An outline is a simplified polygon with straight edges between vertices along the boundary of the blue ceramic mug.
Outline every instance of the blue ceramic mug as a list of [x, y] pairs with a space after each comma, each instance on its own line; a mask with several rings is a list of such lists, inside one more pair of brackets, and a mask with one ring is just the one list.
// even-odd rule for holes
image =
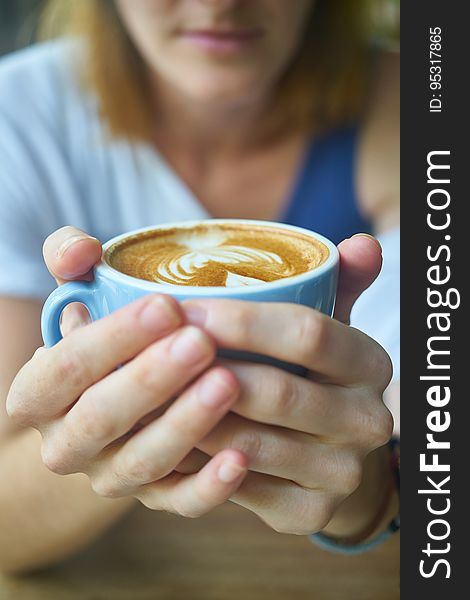
[[[102, 318], [129, 303], [147, 294], [154, 293], [169, 294], [179, 301], [201, 298], [218, 298], [265, 302], [287, 302], [305, 305], [331, 316], [334, 308], [339, 267], [339, 254], [335, 245], [323, 236], [305, 229], [289, 225], [265, 221], [234, 219], [210, 219], [211, 224], [223, 224], [223, 223], [273, 227], [284, 230], [301, 233], [322, 242], [329, 249], [329, 257], [318, 267], [305, 273], [268, 283], [239, 287], [208, 287], [169, 285], [142, 280], [122, 273], [110, 266], [106, 259], [107, 251], [116, 243], [126, 238], [146, 231], [179, 228], [190, 228], [209, 221], [187, 221], [149, 227], [117, 236], [104, 244], [102, 261], [94, 268], [94, 280], [90, 282], [69, 282], [59, 287], [48, 297], [43, 308], [41, 324], [43, 338], [46, 346], [51, 347], [61, 340], [60, 321], [62, 312], [68, 304], [76, 302], [82, 303], [88, 310], [93, 320]], [[247, 353], [233, 352], [232, 356], [247, 359]], [[262, 360], [276, 364], [276, 362], [263, 356]]]

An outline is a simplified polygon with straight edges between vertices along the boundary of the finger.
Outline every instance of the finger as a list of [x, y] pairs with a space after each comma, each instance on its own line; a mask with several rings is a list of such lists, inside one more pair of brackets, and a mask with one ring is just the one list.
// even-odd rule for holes
[[313, 489], [328, 489], [340, 493], [351, 493], [359, 485], [362, 473], [361, 458], [366, 454], [362, 448], [343, 447], [338, 444], [334, 446], [317, 441], [310, 435], [285, 429], [252, 422], [229, 412], [222, 420], [196, 447], [206, 454], [214, 456], [223, 448], [230, 447], [238, 450], [248, 457], [250, 470], [284, 479], [292, 480], [303, 487]]
[[89, 312], [83, 304], [77, 303], [73, 303], [67, 306], [66, 306], [61, 316], [60, 329], [63, 337], [67, 336], [73, 331], [90, 323], [91, 319]]
[[[130, 428], [140, 416], [175, 395], [202, 369], [213, 359], [214, 351], [203, 338], [204, 334], [197, 329], [187, 328], [188, 335], [196, 330], [201, 337], [200, 341], [189, 339], [190, 344], [199, 344], [200, 348], [191, 348], [192, 362], [182, 362], [180, 354], [175, 361], [171, 347], [181, 343], [186, 333], [185, 329], [157, 344], [158, 348], [147, 350], [148, 358], [142, 355], [111, 376], [114, 380], [100, 392], [85, 394], [66, 416], [56, 438], [62, 442], [62, 460], [64, 468], [68, 473], [73, 472]], [[165, 476], [188, 454], [195, 445], [220, 419], [225, 414], [236, 399], [238, 390], [236, 379], [231, 373], [219, 367], [210, 371], [184, 392], [167, 410], [164, 414], [134, 435], [122, 446], [105, 453], [100, 468], [103, 473], [109, 473], [107, 487], [116, 487], [116, 493], [127, 495], [127, 491]], [[148, 366], [142, 366], [145, 358]]]
[[229, 499], [243, 480], [247, 472], [247, 461], [243, 455], [233, 450], [225, 450], [212, 459], [198, 474], [184, 475], [174, 472], [162, 480], [148, 484], [140, 489], [136, 497], [147, 507], [154, 510], [162, 510], [188, 517], [198, 517], [208, 512]]
[[334, 318], [344, 323], [349, 323], [350, 314], [354, 304], [359, 297], [373, 282], [379, 274], [382, 264], [382, 251], [379, 242], [374, 238], [366, 234], [357, 234], [352, 237], [341, 242], [338, 246], [340, 257], [340, 272]]
[[177, 471], [183, 474], [190, 474], [195, 473], [199, 471], [208, 463], [211, 458], [210, 456], [194, 448], [193, 448], [189, 454], [175, 467], [175, 471]]
[[59, 285], [67, 281], [79, 279], [92, 280], [92, 275], [91, 271], [93, 267], [101, 258], [102, 251], [100, 242], [95, 238], [74, 227], [66, 226], [52, 233], [45, 241], [43, 247], [43, 255], [48, 269]]
[[126, 478], [129, 487], [135, 488], [168, 475], [196, 445], [220, 420], [236, 401], [239, 391], [238, 384], [234, 376], [228, 370], [218, 367], [207, 372], [194, 384], [189, 388], [171, 405], [163, 416], [149, 425], [125, 444], [114, 458], [112, 471], [118, 474], [118, 482]]
[[291, 481], [249, 471], [247, 476], [239, 487], [231, 497], [231, 501], [251, 511], [259, 516], [261, 520], [277, 532], [298, 535], [308, 535], [319, 531], [326, 527], [332, 516], [337, 503], [330, 494], [323, 491], [305, 489]]
[[380, 385], [387, 379], [388, 384], [391, 370], [390, 360], [380, 345], [358, 330], [351, 328], [312, 309], [295, 304], [250, 302], [237, 300], [207, 299], [203, 300], [191, 300], [181, 304], [188, 321], [203, 328], [213, 337], [218, 345], [222, 347], [253, 352], [303, 366], [331, 382], [346, 385], [354, 385], [368, 379]]
[[232, 409], [234, 413], [256, 422], [274, 425], [314, 435], [320, 440], [326, 442], [333, 440], [338, 443], [367, 440], [377, 437], [380, 441], [388, 434], [389, 414], [378, 395], [367, 388], [359, 387], [348, 387], [317, 383], [306, 378], [297, 376], [272, 366], [233, 361], [221, 361], [221, 363], [232, 371], [240, 383], [242, 395]]
[[19, 424], [34, 425], [60, 415], [88, 388], [122, 364], [134, 357], [144, 348], [175, 330], [182, 324], [182, 316], [178, 305], [172, 297], [161, 295], [149, 295], [106, 317], [74, 331], [53, 347], [48, 349], [41, 348], [18, 374], [8, 396], [7, 405], [10, 414]]

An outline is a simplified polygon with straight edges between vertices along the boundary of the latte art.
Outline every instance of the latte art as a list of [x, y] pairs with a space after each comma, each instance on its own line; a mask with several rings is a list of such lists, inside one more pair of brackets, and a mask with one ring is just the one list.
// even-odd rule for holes
[[234, 246], [223, 245], [214, 247], [209, 246], [196, 250], [180, 250], [176, 248], [174, 252], [166, 257], [165, 261], [156, 266], [155, 281], [162, 283], [169, 283], [179, 285], [189, 285], [191, 281], [198, 277], [199, 272], [207, 268], [210, 263], [220, 266], [226, 270], [226, 276], [225, 287], [231, 287], [242, 285], [250, 285], [263, 283], [264, 279], [231, 273], [230, 268], [234, 266], [252, 266], [261, 271], [285, 271], [285, 277], [293, 274], [287, 265], [283, 264], [282, 258], [272, 252], [253, 248], [248, 248], [241, 246]]
[[321, 242], [305, 235], [268, 227], [251, 227], [240, 224], [235, 226], [221, 225], [199, 225], [190, 229], [162, 230], [146, 232], [118, 243], [109, 249], [105, 259], [114, 268], [129, 275], [158, 283], [183, 286], [212, 286], [235, 287], [260, 285], [309, 271], [323, 263], [328, 256], [328, 249]]

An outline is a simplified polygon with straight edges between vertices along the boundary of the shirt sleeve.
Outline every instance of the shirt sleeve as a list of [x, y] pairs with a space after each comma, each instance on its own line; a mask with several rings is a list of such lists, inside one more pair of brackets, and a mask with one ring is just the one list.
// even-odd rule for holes
[[400, 377], [400, 231], [397, 227], [382, 234], [377, 237], [382, 246], [383, 260], [383, 266], [380, 274], [374, 283], [363, 293], [354, 306], [351, 316], [351, 325], [363, 331], [382, 345], [391, 357], [393, 368], [393, 381], [399, 381]]

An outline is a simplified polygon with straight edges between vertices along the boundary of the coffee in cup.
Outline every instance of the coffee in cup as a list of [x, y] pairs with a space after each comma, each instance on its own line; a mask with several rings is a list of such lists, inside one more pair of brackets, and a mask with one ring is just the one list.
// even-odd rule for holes
[[208, 222], [195, 225], [145, 231], [126, 238], [112, 245], [106, 252], [104, 258], [109, 265], [118, 271], [135, 278], [162, 284], [183, 286], [232, 287], [248, 286], [265, 284], [305, 273], [322, 265], [329, 256], [329, 249], [323, 242], [299, 231], [268, 225], [240, 223], [218, 223]]

